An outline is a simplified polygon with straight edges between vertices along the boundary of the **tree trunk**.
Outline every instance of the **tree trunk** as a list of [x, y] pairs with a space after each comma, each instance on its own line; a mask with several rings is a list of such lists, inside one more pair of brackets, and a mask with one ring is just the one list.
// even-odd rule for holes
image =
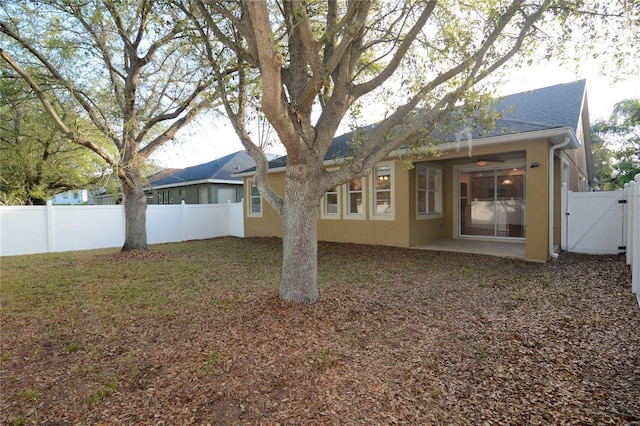
[[283, 258], [282, 279], [279, 293], [282, 300], [308, 304], [315, 303], [318, 299], [317, 272], [317, 225], [320, 194], [318, 194], [316, 179], [311, 179], [309, 174], [295, 172], [296, 166], [287, 168], [286, 189], [282, 214], [283, 238]]
[[134, 249], [144, 250], [148, 249], [146, 229], [146, 219], [147, 197], [143, 190], [140, 177], [138, 172], [138, 176], [129, 176], [133, 183], [129, 185], [123, 185], [124, 199], [125, 229], [125, 241], [121, 251], [136, 250]]

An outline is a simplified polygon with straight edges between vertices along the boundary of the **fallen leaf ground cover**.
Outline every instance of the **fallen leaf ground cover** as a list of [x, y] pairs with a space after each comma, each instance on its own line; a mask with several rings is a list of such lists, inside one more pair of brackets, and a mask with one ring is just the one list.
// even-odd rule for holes
[[622, 256], [594, 256], [566, 254], [544, 265], [485, 256], [332, 243], [319, 243], [320, 302], [309, 307], [282, 303], [277, 296], [281, 259], [281, 242], [277, 239], [219, 239], [153, 246], [150, 251], [122, 253], [106, 250], [1, 258], [0, 422], [4, 424], [305, 424], [640, 424], [640, 308], [630, 290], [630, 274]]

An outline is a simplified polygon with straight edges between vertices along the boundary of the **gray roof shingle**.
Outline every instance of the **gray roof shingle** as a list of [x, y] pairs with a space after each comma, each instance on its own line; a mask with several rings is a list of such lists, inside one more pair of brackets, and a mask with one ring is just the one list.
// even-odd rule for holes
[[586, 88], [586, 80], [579, 80], [574, 82], [556, 85], [526, 92], [506, 96], [496, 103], [496, 108], [504, 116], [496, 122], [496, 130], [503, 128], [510, 129], [508, 133], [519, 133], [538, 130], [543, 130], [555, 128], [570, 127], [577, 134]]
[[[568, 127], [576, 134], [581, 114], [586, 88], [586, 79], [573, 82], [561, 84], [505, 96], [495, 101], [494, 107], [502, 116], [495, 121], [495, 131], [481, 133], [473, 132], [472, 136], [475, 140], [490, 137]], [[325, 161], [342, 157], [350, 156], [351, 147], [349, 143], [354, 133], [350, 132], [335, 137], [325, 157]], [[286, 155], [272, 160], [269, 164], [269, 168], [277, 168], [286, 166], [287, 160]], [[439, 138], [446, 142], [455, 142], [455, 135], [446, 135]], [[375, 125], [363, 127], [364, 132], [370, 131]], [[242, 171], [247, 172], [255, 171], [255, 167]]]
[[151, 186], [155, 187], [159, 186], [186, 183], [194, 181], [238, 181], [239, 183], [243, 180], [237, 177], [233, 177], [234, 174], [251, 167], [255, 165], [255, 161], [247, 152], [243, 150], [228, 155], [212, 161], [186, 168], [176, 173], [153, 182]]

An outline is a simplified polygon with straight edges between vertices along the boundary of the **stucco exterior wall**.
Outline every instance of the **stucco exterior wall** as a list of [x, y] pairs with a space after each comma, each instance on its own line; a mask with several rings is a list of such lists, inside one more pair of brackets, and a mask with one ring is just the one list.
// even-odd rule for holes
[[[402, 161], [393, 161], [394, 203], [394, 220], [376, 220], [372, 215], [371, 205], [373, 198], [373, 180], [371, 176], [367, 177], [366, 198], [367, 207], [361, 220], [346, 217], [345, 195], [346, 186], [341, 186], [338, 193], [340, 214], [337, 218], [323, 218], [319, 206], [318, 237], [321, 241], [344, 242], [405, 247], [414, 247], [444, 238], [458, 238], [458, 218], [456, 210], [458, 193], [458, 168], [470, 165], [469, 153], [465, 149], [458, 152], [448, 152], [436, 158], [416, 158], [415, 162], [428, 161], [442, 169], [442, 215], [419, 220], [416, 213], [416, 168], [408, 169]], [[500, 155], [526, 168], [526, 223], [526, 258], [535, 261], [546, 261], [549, 257], [549, 182], [549, 153], [550, 143], [546, 138], [488, 146], [478, 146], [473, 149], [473, 156]], [[262, 217], [247, 216], [247, 204], [245, 201], [245, 236], [282, 236], [280, 216], [262, 199]], [[562, 161], [556, 157], [554, 161], [554, 241], [557, 245], [560, 240], [560, 191], [562, 183]], [[272, 187], [280, 194], [284, 194], [284, 171], [269, 174]], [[572, 158], [584, 158], [584, 149], [566, 152]], [[569, 174], [580, 174], [577, 164], [570, 160]], [[245, 200], [250, 200], [248, 190], [250, 178], [245, 178]]]
[[[253, 216], [249, 214], [249, 209], [251, 197], [250, 192], [252, 177], [244, 177], [244, 214], [245, 236], [250, 237], [282, 237], [282, 223], [279, 215], [269, 204], [263, 197], [262, 199], [262, 212], [260, 216]], [[285, 172], [269, 173], [269, 182], [274, 191], [283, 196], [284, 192]]]
[[417, 185], [416, 168], [409, 170], [408, 176], [409, 182], [408, 186], [409, 190], [408, 197], [409, 235], [409, 246], [413, 247], [426, 244], [430, 241], [435, 241], [444, 238], [445, 224], [445, 220], [450, 214], [450, 207], [447, 202], [445, 194], [449, 193], [451, 185], [448, 183], [452, 180], [449, 179], [451, 167], [447, 167], [442, 165], [442, 204], [443, 214], [421, 219], [417, 218], [417, 202], [416, 197]]
[[[526, 150], [527, 166], [526, 191], [526, 257], [531, 260], [544, 261], [548, 260], [548, 229], [549, 219], [548, 215], [549, 201], [548, 174], [549, 170], [548, 153], [550, 144], [545, 140], [541, 140], [534, 143], [529, 143]], [[538, 162], [538, 167], [531, 168], [531, 163]]]
[[346, 190], [346, 185], [340, 186], [338, 197], [342, 202], [339, 207], [340, 211], [339, 219], [332, 219], [320, 217], [318, 224], [318, 237], [320, 241], [346, 242], [362, 244], [383, 245], [402, 247], [409, 247], [409, 207], [405, 201], [409, 198], [410, 188], [409, 170], [399, 161], [392, 161], [393, 171], [393, 219], [376, 217], [372, 211], [373, 189], [373, 176], [366, 176], [365, 197], [366, 206], [361, 219], [347, 218], [346, 213], [345, 196], [342, 192]]

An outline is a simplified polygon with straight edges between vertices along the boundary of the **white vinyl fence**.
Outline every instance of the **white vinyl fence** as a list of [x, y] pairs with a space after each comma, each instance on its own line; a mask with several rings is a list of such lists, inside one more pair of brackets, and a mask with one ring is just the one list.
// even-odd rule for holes
[[571, 252], [594, 254], [616, 254], [625, 251], [626, 263], [631, 267], [632, 279], [632, 291], [637, 297], [640, 305], [640, 173], [622, 190], [618, 191], [598, 192], [579, 192], [563, 191], [562, 200], [563, 217], [562, 222], [562, 249]]
[[626, 236], [625, 230], [626, 226], [624, 211], [626, 207], [626, 193], [622, 191], [577, 192], [567, 191], [566, 212], [563, 219], [566, 223], [563, 227], [562, 249], [569, 252], [592, 254], [617, 254], [624, 251]]
[[[0, 256], [119, 247], [124, 244], [124, 209], [122, 205], [102, 206], [8, 206], [0, 207]], [[152, 244], [212, 238], [223, 236], [244, 236], [242, 201], [239, 203], [190, 205], [148, 205], [147, 210], [147, 241]]]
[[625, 191], [627, 195], [626, 211], [624, 216], [626, 223], [626, 263], [631, 266], [632, 276], [632, 292], [636, 294], [640, 305], [640, 174], [637, 174], [632, 182], [625, 186]]

